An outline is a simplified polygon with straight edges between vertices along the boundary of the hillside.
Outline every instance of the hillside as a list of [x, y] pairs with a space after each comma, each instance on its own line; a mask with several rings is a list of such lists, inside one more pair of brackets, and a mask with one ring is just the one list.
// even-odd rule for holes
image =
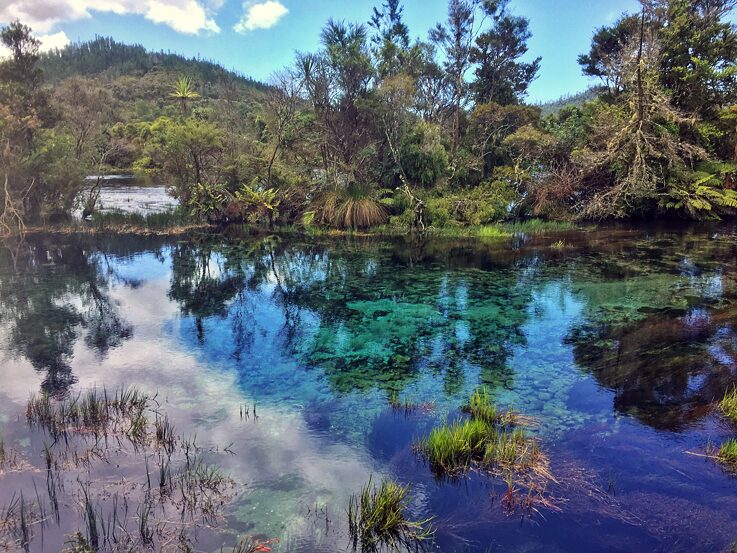
[[593, 87], [575, 94], [567, 94], [556, 100], [543, 103], [537, 105], [541, 110], [541, 115], [544, 117], [556, 113], [562, 109], [569, 106], [579, 106], [588, 101], [593, 100], [598, 97], [601, 91], [598, 87]]
[[[48, 84], [56, 85], [72, 77], [81, 77], [93, 81], [111, 92], [115, 101], [123, 107], [131, 107], [139, 116], [142, 109], [150, 116], [155, 116], [172, 103], [167, 99], [173, 83], [183, 74], [192, 78], [197, 91], [205, 102], [226, 98], [236, 98], [241, 102], [256, 101], [269, 86], [210, 61], [185, 57], [174, 53], [148, 51], [143, 46], [123, 44], [108, 37], [98, 37], [92, 41], [70, 44], [63, 48], [44, 53], [38, 63]], [[146, 106], [140, 105], [141, 99]]]

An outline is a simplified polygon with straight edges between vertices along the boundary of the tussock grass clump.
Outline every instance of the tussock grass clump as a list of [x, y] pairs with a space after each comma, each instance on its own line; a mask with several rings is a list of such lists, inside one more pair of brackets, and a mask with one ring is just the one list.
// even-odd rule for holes
[[717, 457], [720, 462], [731, 465], [737, 466], [737, 439], [731, 438], [722, 443], [717, 453]]
[[409, 501], [409, 488], [391, 480], [383, 480], [377, 488], [372, 477], [359, 493], [352, 496], [349, 502], [348, 511], [349, 532], [353, 543], [354, 550], [360, 546], [361, 551], [372, 552], [384, 547], [397, 552], [404, 548], [408, 549], [412, 546], [431, 537], [433, 532], [429, 524], [431, 520], [413, 521], [408, 518], [406, 512]]
[[550, 477], [547, 471], [547, 460], [540, 450], [535, 439], [529, 436], [521, 425], [531, 423], [532, 419], [498, 407], [493, 401], [485, 388], [479, 388], [470, 396], [469, 402], [462, 410], [471, 416], [435, 427], [427, 437], [415, 444], [415, 449], [426, 457], [434, 471], [440, 475], [455, 475], [475, 467], [490, 471], [503, 473], [532, 471], [541, 476]]
[[514, 413], [511, 409], [505, 410], [500, 409], [493, 401], [486, 387], [482, 387], [476, 389], [470, 397], [468, 405], [463, 408], [464, 411], [470, 414], [472, 418], [481, 420], [491, 424], [509, 425], [516, 424], [523, 424], [518, 415]]
[[430, 463], [438, 472], [452, 475], [465, 471], [474, 466], [489, 469], [499, 468], [517, 471], [533, 468], [537, 462], [542, 460], [542, 456], [535, 440], [529, 437], [523, 428], [500, 427], [481, 419], [472, 418], [447, 423], [432, 430], [428, 437], [418, 447], [424, 452]]
[[726, 392], [723, 398], [719, 403], [718, 406], [723, 415], [735, 423], [737, 423], [737, 387], [734, 387]]

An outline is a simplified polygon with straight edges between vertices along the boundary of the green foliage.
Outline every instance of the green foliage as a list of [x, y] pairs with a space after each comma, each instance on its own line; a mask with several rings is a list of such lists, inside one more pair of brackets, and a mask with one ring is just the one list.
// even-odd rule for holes
[[725, 180], [731, 176], [737, 175], [737, 164], [733, 163], [703, 162], [698, 164], [695, 171], [685, 173], [680, 180], [673, 179], [667, 191], [667, 197], [660, 202], [664, 209], [682, 212], [695, 219], [719, 219], [720, 215], [729, 214], [737, 212], [737, 190], [724, 188]]
[[440, 228], [447, 225], [465, 225], [478, 226], [500, 221], [508, 216], [510, 207], [517, 198], [517, 194], [513, 183], [508, 179], [495, 180], [483, 182], [478, 186], [467, 190], [455, 191], [451, 189], [441, 189], [432, 197], [426, 198], [428, 224], [436, 228]]
[[410, 520], [407, 515], [409, 504], [409, 488], [392, 480], [383, 480], [377, 488], [371, 477], [360, 493], [352, 496], [349, 501], [348, 513], [349, 532], [355, 549], [370, 553], [386, 548], [392, 551], [400, 551], [415, 547], [432, 536], [433, 532], [429, 525], [431, 519], [416, 521]]
[[718, 406], [723, 415], [733, 422], [737, 424], [737, 388], [733, 388], [725, 393], [723, 399], [719, 402]]
[[404, 137], [401, 147], [401, 158], [403, 167], [409, 181], [425, 187], [433, 186], [446, 174], [448, 167], [448, 154], [440, 139], [440, 129], [435, 125], [424, 122], [418, 122]]
[[213, 214], [222, 210], [224, 206], [231, 196], [225, 187], [220, 184], [210, 184], [201, 182], [194, 185], [189, 195], [187, 206], [190, 216], [194, 218], [208, 220]]

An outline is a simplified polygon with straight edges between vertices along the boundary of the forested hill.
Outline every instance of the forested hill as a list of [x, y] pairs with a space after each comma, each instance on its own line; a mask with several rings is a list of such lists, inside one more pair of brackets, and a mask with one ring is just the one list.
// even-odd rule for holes
[[[152, 52], [139, 45], [131, 45], [118, 42], [111, 38], [98, 36], [92, 41], [70, 44], [63, 48], [44, 53], [39, 61], [46, 82], [54, 84], [70, 77], [82, 77], [91, 78], [110, 85], [122, 78], [131, 86], [130, 79], [138, 80], [148, 92], [161, 92], [171, 88], [172, 82], [182, 75], [187, 75], [197, 84], [200, 94], [204, 97], [217, 97], [220, 89], [226, 86], [263, 91], [267, 90], [268, 86], [251, 78], [227, 69], [214, 62], [193, 58], [189, 58], [169, 52]], [[130, 92], [135, 93], [135, 87], [128, 86]]]
[[556, 114], [564, 108], [572, 106], [579, 107], [586, 102], [595, 100], [604, 90], [599, 87], [593, 87], [575, 94], [568, 94], [561, 97], [556, 100], [545, 102], [537, 105], [541, 110], [541, 115], [545, 117], [552, 114]]

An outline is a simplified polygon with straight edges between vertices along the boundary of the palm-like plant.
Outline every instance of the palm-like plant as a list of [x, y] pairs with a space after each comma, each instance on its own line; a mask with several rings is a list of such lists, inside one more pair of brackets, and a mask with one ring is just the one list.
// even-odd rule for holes
[[194, 90], [194, 84], [192, 79], [188, 76], [184, 75], [177, 80], [173, 86], [169, 96], [179, 101], [182, 113], [186, 113], [187, 109], [187, 102], [199, 98], [200, 94]]

